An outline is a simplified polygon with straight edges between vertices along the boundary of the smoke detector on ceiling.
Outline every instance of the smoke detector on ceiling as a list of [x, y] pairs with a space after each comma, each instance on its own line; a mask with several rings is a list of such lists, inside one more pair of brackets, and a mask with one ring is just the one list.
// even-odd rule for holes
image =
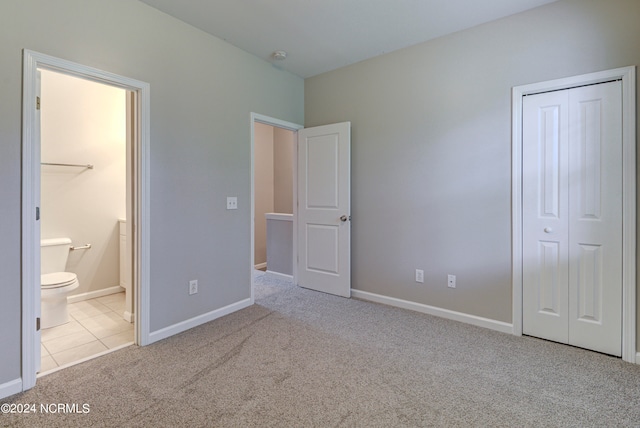
[[272, 53], [272, 55], [273, 59], [278, 60], [285, 60], [287, 56], [287, 54], [285, 51], [281, 50], [277, 50]]

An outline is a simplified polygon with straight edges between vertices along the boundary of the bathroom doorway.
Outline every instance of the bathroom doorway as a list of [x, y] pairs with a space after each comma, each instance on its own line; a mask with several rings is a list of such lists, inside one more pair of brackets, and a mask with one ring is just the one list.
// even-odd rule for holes
[[[128, 316], [133, 324], [133, 339], [130, 343], [145, 345], [149, 343], [149, 254], [150, 250], [149, 229], [150, 206], [149, 197], [150, 88], [148, 83], [129, 78], [29, 50], [23, 50], [22, 200], [22, 226], [21, 230], [22, 254], [22, 362], [21, 390], [26, 390], [35, 386], [38, 375], [41, 371], [42, 333], [40, 326], [41, 296], [41, 212], [41, 162], [71, 164], [77, 161], [49, 162], [41, 157], [41, 106], [48, 101], [42, 98], [41, 81], [42, 71], [51, 71], [75, 78], [124, 90], [126, 110], [126, 183], [125, 222], [117, 222], [108, 234], [112, 237], [124, 235], [125, 257], [129, 259], [130, 271], [125, 271], [124, 278], [130, 282], [130, 303], [125, 302], [125, 308], [131, 308], [130, 313], [122, 312], [123, 321]], [[84, 171], [67, 172], [65, 184], [80, 182], [78, 175], [83, 179], [90, 177], [87, 172], [95, 172], [88, 165], [98, 166], [98, 161], [82, 159], [76, 166], [45, 165], [50, 168], [80, 168]], [[92, 251], [95, 247], [88, 248], [89, 241], [70, 244], [77, 247], [77, 255], [68, 254], [72, 264], [74, 258], [82, 259], [82, 252]], [[103, 299], [100, 303], [107, 308], [111, 306], [114, 313], [120, 312], [121, 304]], [[97, 290], [79, 289], [78, 294], [87, 293], [75, 299], [109, 297], [89, 294]], [[64, 364], [57, 369], [112, 351], [108, 350]], [[62, 236], [67, 231], [50, 229], [49, 232]], [[77, 211], [86, 211], [86, 205], [80, 205]], [[116, 290], [121, 280], [109, 286]], [[98, 107], [92, 104], [88, 109], [98, 111]], [[55, 149], [50, 155], [60, 155]], [[100, 158], [108, 157], [103, 153], [99, 153]]]
[[294, 255], [296, 251], [295, 226], [296, 194], [296, 150], [297, 132], [302, 126], [255, 114], [252, 114], [252, 252], [251, 259], [252, 285], [257, 271], [263, 271], [271, 275], [295, 281], [295, 270]]
[[61, 254], [69, 257], [58, 267], [50, 267], [47, 255], [56, 253], [56, 247], [46, 246], [41, 249], [42, 274], [48, 274], [44, 267], [56, 272], [61, 271], [76, 275], [77, 281], [70, 291], [60, 292], [63, 287], [52, 288], [53, 292], [66, 298], [59, 307], [52, 306], [44, 280], [41, 292], [41, 374], [46, 372], [134, 343], [133, 304], [130, 275], [131, 251], [126, 225], [127, 213], [131, 211], [131, 200], [126, 195], [132, 181], [130, 163], [132, 118], [130, 104], [133, 95], [125, 89], [48, 69], [41, 69], [41, 178], [40, 182], [41, 240], [69, 239], [71, 244], [62, 244]]

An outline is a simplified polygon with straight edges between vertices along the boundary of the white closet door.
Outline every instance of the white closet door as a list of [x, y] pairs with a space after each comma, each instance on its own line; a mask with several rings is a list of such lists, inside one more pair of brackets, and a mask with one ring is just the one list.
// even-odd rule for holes
[[621, 89], [620, 81], [528, 96], [523, 101], [523, 333], [615, 355], [621, 356], [622, 308], [622, 178]]
[[569, 210], [570, 214], [569, 285], [570, 304], [569, 313], [569, 343], [601, 352], [621, 356], [622, 321], [622, 126], [621, 81], [573, 89], [569, 91], [570, 130], [569, 139]]
[[568, 161], [568, 94], [565, 90], [524, 97], [523, 103], [523, 296], [523, 333], [568, 344], [569, 307], [568, 284], [568, 178], [566, 168]]

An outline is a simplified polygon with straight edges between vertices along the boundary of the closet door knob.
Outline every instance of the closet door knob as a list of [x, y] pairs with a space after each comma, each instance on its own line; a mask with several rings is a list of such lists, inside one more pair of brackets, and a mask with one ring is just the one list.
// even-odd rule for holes
[[544, 228], [544, 232], [547, 233], [552, 233], [553, 231], [553, 229], [549, 227], [545, 227], [547, 228]]
[[348, 218], [346, 215], [342, 215], [340, 218], [341, 222], [346, 222]]

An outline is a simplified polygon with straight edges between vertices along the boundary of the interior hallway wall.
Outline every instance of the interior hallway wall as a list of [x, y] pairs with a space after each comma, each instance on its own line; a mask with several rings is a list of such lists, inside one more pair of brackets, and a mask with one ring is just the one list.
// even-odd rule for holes
[[274, 211], [278, 213], [284, 213], [293, 214], [293, 184], [294, 146], [296, 143], [296, 133], [292, 131], [276, 127], [274, 129]]
[[92, 249], [70, 252], [66, 270], [77, 274], [80, 284], [74, 295], [95, 291], [119, 285], [119, 230], [118, 219], [126, 217], [126, 92], [122, 89], [42, 69], [41, 148], [42, 162], [81, 164], [94, 164], [94, 169], [54, 166], [41, 166], [41, 238], [70, 237], [73, 245], [79, 246], [90, 242]]
[[[511, 88], [515, 86], [620, 67], [640, 64], [640, 2], [636, 0], [564, 0], [385, 55], [305, 80], [305, 126], [312, 126], [348, 120], [352, 122], [352, 286], [356, 289], [508, 323], [512, 322], [511, 243]], [[415, 283], [414, 269], [425, 269], [425, 284]], [[457, 289], [447, 288], [447, 274], [457, 274]]]
[[265, 213], [270, 213], [274, 211], [274, 129], [272, 126], [260, 123], [254, 123], [254, 179], [255, 207], [254, 205], [255, 218], [254, 251], [255, 265], [260, 265], [267, 262], [266, 253], [266, 224]]
[[267, 262], [267, 230], [265, 214], [270, 212], [293, 214], [293, 161], [294, 145], [296, 141], [296, 133], [292, 131], [260, 123], [255, 123], [254, 134], [254, 180], [255, 204], [254, 208], [255, 214], [254, 254], [255, 266]]

